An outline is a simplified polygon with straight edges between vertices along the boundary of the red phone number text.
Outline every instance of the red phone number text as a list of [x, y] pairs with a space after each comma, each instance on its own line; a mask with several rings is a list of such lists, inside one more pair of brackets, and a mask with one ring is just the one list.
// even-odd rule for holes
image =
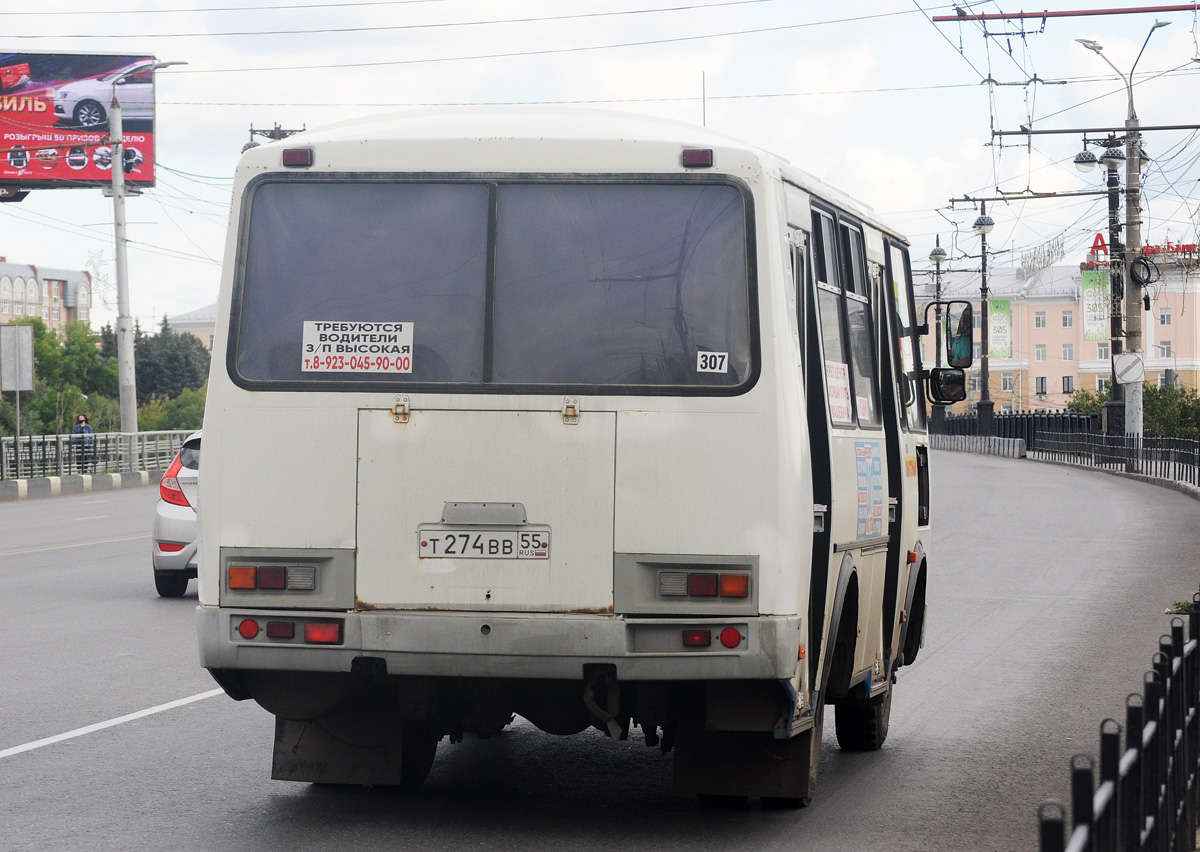
[[366, 372], [411, 372], [411, 356], [364, 356], [324, 355], [324, 356], [303, 357], [303, 371]]

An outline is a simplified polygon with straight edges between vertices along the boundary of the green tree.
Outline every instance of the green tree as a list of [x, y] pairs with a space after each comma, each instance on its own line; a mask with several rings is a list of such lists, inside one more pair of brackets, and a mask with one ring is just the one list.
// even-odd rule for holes
[[[87, 403], [93, 394], [99, 397], [114, 393], [117, 386], [115, 361], [102, 359], [98, 348], [99, 338], [85, 323], [70, 323], [57, 333], [49, 331], [40, 318], [28, 317], [17, 320], [17, 324], [27, 324], [33, 327], [34, 373], [34, 392], [22, 395], [22, 434], [58, 434], [70, 431], [75, 415], [82, 412], [91, 415], [93, 408], [99, 407], [99, 400], [91, 406]], [[11, 414], [5, 424], [6, 431], [11, 434], [15, 425]]]
[[158, 396], [151, 397], [138, 411], [139, 428], [144, 431], [179, 430], [196, 430], [202, 427], [206, 392], [206, 385], [196, 390], [185, 389], [175, 399]]
[[209, 353], [200, 340], [191, 334], [175, 332], [164, 315], [158, 334], [145, 336], [138, 328], [135, 332], [135, 356], [138, 402], [143, 405], [155, 396], [176, 398], [185, 390], [197, 390], [207, 382], [210, 358]]
[[1145, 433], [1160, 436], [1200, 438], [1200, 396], [1195, 389], [1170, 387], [1147, 383], [1143, 392], [1143, 425]]
[[1080, 388], [1073, 393], [1067, 405], [1069, 411], [1085, 414], [1100, 414], [1102, 405], [1111, 399], [1109, 391], [1097, 392]]

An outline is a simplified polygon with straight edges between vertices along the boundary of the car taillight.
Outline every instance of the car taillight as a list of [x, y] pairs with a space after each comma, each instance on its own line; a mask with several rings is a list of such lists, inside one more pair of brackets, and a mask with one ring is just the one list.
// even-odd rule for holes
[[191, 506], [180, 487], [177, 476], [182, 467], [181, 457], [178, 453], [165, 472], [160, 482], [160, 496], [164, 501], [176, 505]]

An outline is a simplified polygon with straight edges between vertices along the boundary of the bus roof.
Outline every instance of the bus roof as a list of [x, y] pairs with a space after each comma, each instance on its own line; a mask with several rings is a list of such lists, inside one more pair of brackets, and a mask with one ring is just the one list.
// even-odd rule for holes
[[487, 105], [483, 106], [419, 108], [347, 120], [309, 130], [272, 144], [293, 147], [309, 144], [371, 141], [410, 142], [441, 140], [483, 141], [490, 140], [545, 142], [566, 141], [588, 143], [634, 142], [697, 148], [724, 148], [744, 151], [748, 157], [757, 159], [766, 173], [784, 178], [815, 196], [827, 200], [873, 226], [898, 236], [897, 230], [878, 219], [871, 207], [795, 166], [781, 156], [711, 128], [672, 119], [636, 113], [580, 107]]

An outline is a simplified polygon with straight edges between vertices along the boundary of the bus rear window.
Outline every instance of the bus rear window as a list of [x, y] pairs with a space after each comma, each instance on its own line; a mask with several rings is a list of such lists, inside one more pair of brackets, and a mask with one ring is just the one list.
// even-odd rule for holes
[[437, 385], [439, 390], [564, 387], [626, 391], [671, 387], [734, 391], [752, 376], [751, 311], [747, 218], [743, 193], [728, 183], [536, 183], [357, 181], [347, 180], [266, 180], [252, 190], [242, 252], [242, 276], [234, 296], [230, 373], [243, 386], [265, 389], [316, 385], [330, 390]]

